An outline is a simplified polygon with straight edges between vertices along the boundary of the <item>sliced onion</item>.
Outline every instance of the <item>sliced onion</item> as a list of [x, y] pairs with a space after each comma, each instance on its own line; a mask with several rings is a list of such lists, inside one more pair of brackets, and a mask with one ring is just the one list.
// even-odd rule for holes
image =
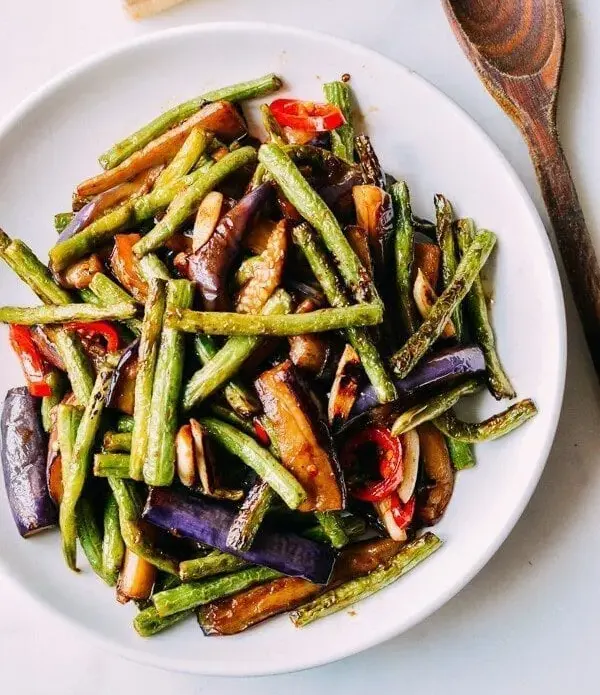
[[374, 507], [379, 517], [386, 529], [391, 539], [397, 541], [402, 542], [407, 540], [407, 534], [405, 530], [398, 527], [393, 516], [391, 509], [391, 497], [388, 497], [380, 502], [374, 503]]
[[415, 428], [401, 435], [401, 442], [403, 454], [404, 474], [403, 480], [397, 491], [400, 499], [403, 504], [407, 503], [414, 493], [418, 476], [419, 465], [420, 447], [419, 436]]
[[[413, 288], [413, 296], [419, 312], [424, 319], [426, 319], [438, 298], [434, 290], [419, 267]], [[456, 334], [455, 328], [451, 320], [448, 320], [442, 332], [442, 337], [447, 338], [453, 338]]]
[[179, 430], [176, 439], [176, 461], [178, 476], [183, 485], [190, 488], [194, 487], [196, 483], [196, 471], [194, 455], [194, 444], [190, 424], [185, 424]]
[[207, 194], [207, 195], [199, 206], [194, 225], [192, 248], [194, 253], [206, 243], [214, 231], [221, 216], [224, 197], [221, 192], [213, 191]]

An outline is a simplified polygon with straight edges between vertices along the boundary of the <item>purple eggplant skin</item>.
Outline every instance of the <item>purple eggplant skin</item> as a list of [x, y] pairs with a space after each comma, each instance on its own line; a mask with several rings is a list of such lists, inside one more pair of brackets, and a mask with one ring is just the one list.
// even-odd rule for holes
[[38, 401], [30, 395], [26, 386], [9, 390], [6, 396], [0, 420], [1, 446], [1, 454], [4, 478], [8, 499], [16, 526], [21, 536], [26, 538], [42, 530], [55, 526], [58, 521], [58, 511], [50, 496], [47, 486], [46, 473], [47, 444], [38, 409]]
[[[385, 405], [391, 407], [391, 413], [406, 406], [406, 400], [412, 400], [441, 391], [469, 378], [482, 377], [485, 373], [485, 360], [481, 349], [475, 345], [460, 347], [455, 347], [436, 353], [417, 366], [406, 378], [395, 381], [399, 401]], [[351, 414], [351, 418], [361, 415], [378, 405], [378, 401], [371, 385], [367, 385], [358, 396]]]
[[188, 492], [166, 488], [152, 488], [142, 515], [145, 520], [177, 536], [182, 536], [238, 556], [252, 563], [269, 567], [289, 576], [302, 577], [318, 584], [326, 584], [330, 577], [337, 555], [336, 551], [331, 547], [291, 533], [286, 533], [263, 526], [258, 532], [251, 549], [244, 551], [233, 551], [227, 544], [228, 533], [237, 513], [236, 508], [219, 500], [195, 496]]
[[230, 268], [240, 252], [240, 245], [245, 230], [256, 214], [266, 203], [273, 189], [271, 182], [267, 182], [260, 185], [242, 198], [233, 208], [222, 217], [213, 233], [204, 245], [188, 258], [188, 278], [196, 282], [202, 299], [204, 309], [208, 311], [225, 311], [228, 307], [226, 285]]

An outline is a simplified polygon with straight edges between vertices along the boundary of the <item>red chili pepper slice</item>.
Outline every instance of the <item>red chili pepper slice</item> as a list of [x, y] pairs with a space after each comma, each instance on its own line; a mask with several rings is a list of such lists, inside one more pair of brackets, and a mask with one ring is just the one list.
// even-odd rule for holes
[[395, 492], [390, 498], [391, 507], [390, 508], [394, 521], [399, 528], [402, 529], [406, 528], [410, 523], [414, 515], [416, 504], [416, 499], [414, 495], [404, 504], [400, 500], [398, 495]]
[[77, 332], [81, 335], [90, 338], [99, 335], [105, 339], [108, 353], [118, 351], [120, 342], [118, 331], [110, 323], [103, 321], [98, 321], [96, 322], [83, 323], [77, 322], [69, 323], [66, 327]]
[[402, 452], [399, 438], [392, 435], [387, 429], [380, 427], [370, 427], [361, 431], [346, 444], [342, 452], [342, 461], [345, 468], [353, 467], [356, 461], [358, 449], [367, 444], [374, 444], [378, 450], [378, 468], [383, 480], [369, 483], [352, 491], [352, 495], [359, 500], [370, 502], [379, 502], [387, 497], [396, 490], [402, 481], [403, 475], [403, 467]]
[[259, 442], [264, 446], [270, 446], [271, 442], [270, 436], [258, 417], [254, 417], [252, 422], [254, 431]]
[[288, 126], [296, 130], [306, 131], [321, 132], [333, 130], [345, 124], [346, 121], [342, 112], [338, 107], [332, 104], [322, 103], [292, 99], [277, 99], [271, 103], [270, 109], [277, 123], [283, 127]]
[[47, 371], [45, 364], [32, 338], [30, 329], [24, 326], [18, 325], [11, 325], [9, 329], [9, 338], [11, 346], [19, 358], [23, 370], [30, 394], [35, 397], [51, 396], [52, 391], [50, 386], [45, 379]]

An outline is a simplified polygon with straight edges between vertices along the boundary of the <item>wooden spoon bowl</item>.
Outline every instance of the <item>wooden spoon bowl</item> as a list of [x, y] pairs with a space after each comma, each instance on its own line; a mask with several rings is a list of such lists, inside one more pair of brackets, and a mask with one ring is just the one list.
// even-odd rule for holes
[[597, 373], [600, 377], [600, 269], [566, 159], [560, 143], [556, 127], [556, 104], [565, 46], [565, 24], [562, 0], [442, 0], [451, 26], [468, 58], [472, 62], [485, 86], [521, 130], [527, 142], [542, 191]]

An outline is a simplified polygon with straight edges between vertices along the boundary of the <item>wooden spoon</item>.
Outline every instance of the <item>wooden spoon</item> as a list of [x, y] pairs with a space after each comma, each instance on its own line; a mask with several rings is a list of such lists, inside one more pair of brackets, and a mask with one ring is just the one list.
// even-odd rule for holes
[[556, 125], [556, 105], [562, 66], [565, 40], [565, 21], [561, 0], [443, 0], [449, 22], [463, 49], [490, 93], [521, 130], [527, 142], [582, 323], [596, 371], [600, 377], [600, 269], [567, 162], [559, 140]]

